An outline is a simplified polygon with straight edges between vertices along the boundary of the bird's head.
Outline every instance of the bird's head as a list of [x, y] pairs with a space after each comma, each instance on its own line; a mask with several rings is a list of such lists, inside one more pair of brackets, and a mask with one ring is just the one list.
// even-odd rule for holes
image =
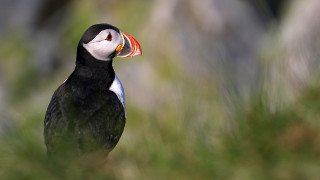
[[109, 61], [113, 58], [117, 56], [118, 57], [130, 57], [140, 55], [142, 54], [141, 48], [138, 42], [134, 38], [127, 34], [121, 31], [117, 28], [111, 25], [107, 24], [95, 24], [87, 29], [83, 35], [78, 45], [81, 46], [95, 58], [95, 59], [103, 61]]

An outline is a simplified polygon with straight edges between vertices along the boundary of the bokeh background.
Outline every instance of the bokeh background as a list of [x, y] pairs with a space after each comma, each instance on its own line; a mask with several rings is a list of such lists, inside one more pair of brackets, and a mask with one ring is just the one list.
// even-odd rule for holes
[[[320, 85], [319, 80], [320, 36], [320, 0], [132, 0], [66, 0], [62, 1], [50, 0], [0, 0], [0, 179], [52, 180], [61, 179], [190, 179], [320, 179]], [[114, 62], [114, 68], [124, 87], [126, 95], [127, 121], [125, 131], [116, 148], [110, 153], [107, 163], [102, 165], [93, 160], [65, 159], [50, 161], [46, 158], [46, 151], [43, 138], [43, 120], [47, 106], [54, 91], [69, 75], [74, 69], [77, 44], [83, 32], [91, 25], [103, 22], [110, 23], [136, 38], [141, 44], [143, 56], [126, 59], [117, 58]]]

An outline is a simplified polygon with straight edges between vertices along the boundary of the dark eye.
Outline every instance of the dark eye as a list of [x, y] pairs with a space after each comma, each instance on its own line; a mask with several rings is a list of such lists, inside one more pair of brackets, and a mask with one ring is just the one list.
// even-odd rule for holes
[[112, 40], [112, 36], [110, 32], [109, 33], [107, 37], [106, 36], [106, 40], [112, 41], [110, 40]]

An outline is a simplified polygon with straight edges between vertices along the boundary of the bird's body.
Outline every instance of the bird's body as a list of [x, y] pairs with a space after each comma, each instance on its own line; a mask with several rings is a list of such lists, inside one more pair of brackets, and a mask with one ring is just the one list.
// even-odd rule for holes
[[[52, 155], [67, 149], [74, 153], [78, 154], [90, 152], [101, 152], [107, 154], [115, 147], [119, 140], [124, 129], [126, 118], [126, 113], [124, 101], [124, 93], [121, 83], [117, 77], [112, 66], [112, 58], [122, 51], [115, 49], [105, 56], [106, 60], [97, 59], [97, 54], [95, 50], [86, 48], [86, 44], [94, 43], [103, 41], [93, 41], [99, 32], [109, 29], [114, 30], [120, 33], [120, 31], [112, 26], [104, 24], [92, 29], [95, 32], [90, 34], [90, 28], [86, 32], [80, 41], [77, 51], [77, 57], [75, 70], [61, 86], [54, 93], [46, 113], [44, 125], [44, 135], [48, 153]], [[90, 37], [85, 35], [89, 32]], [[126, 46], [120, 43], [121, 46]]]

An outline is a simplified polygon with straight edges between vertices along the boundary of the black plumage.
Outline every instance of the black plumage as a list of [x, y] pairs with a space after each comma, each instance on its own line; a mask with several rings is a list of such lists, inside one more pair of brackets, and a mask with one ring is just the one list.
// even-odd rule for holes
[[52, 154], [65, 153], [67, 150], [74, 154], [79, 154], [99, 151], [100, 152], [107, 154], [116, 146], [123, 132], [126, 119], [125, 108], [115, 93], [109, 89], [115, 78], [115, 73], [112, 64], [112, 59], [117, 53], [110, 54], [111, 61], [104, 61], [98, 60], [87, 51], [81, 44], [86, 43], [93, 39], [99, 32], [105, 29], [112, 29], [120, 33], [119, 29], [107, 24], [100, 24], [92, 26], [85, 32], [78, 45], [77, 51], [76, 66], [73, 72], [68, 78], [54, 93], [46, 113], [44, 124], [44, 136], [48, 154]]

